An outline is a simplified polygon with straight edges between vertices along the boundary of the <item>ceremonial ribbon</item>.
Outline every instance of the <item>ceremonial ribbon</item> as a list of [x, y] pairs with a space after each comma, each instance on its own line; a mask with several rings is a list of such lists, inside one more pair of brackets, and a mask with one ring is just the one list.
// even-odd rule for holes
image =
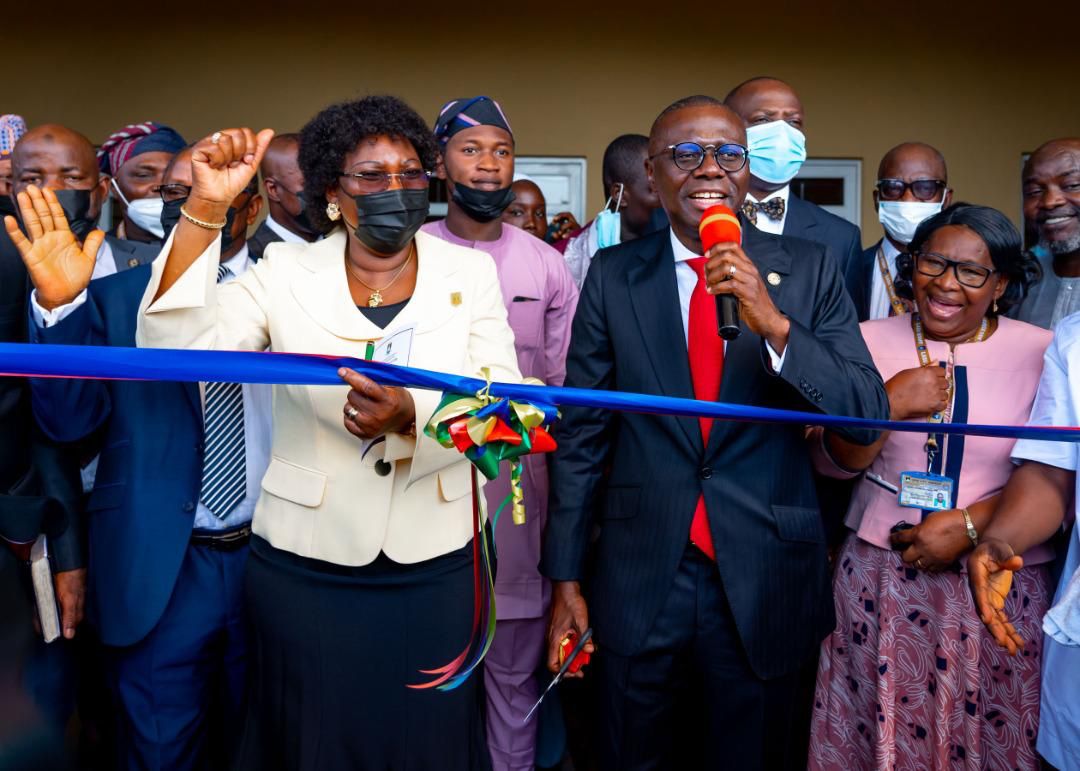
[[[487, 535], [481, 524], [476, 469], [494, 480], [501, 460], [511, 460], [511, 493], [492, 517], [492, 532], [500, 511], [512, 501], [515, 523], [525, 521], [520, 462], [521, 454], [554, 450], [554, 442], [546, 430], [558, 416], [558, 407], [572, 406], [639, 413], [840, 428], [925, 432], [925, 423], [889, 421], [703, 401], [677, 397], [547, 386], [536, 381], [517, 384], [492, 382], [486, 370], [484, 380], [348, 357], [290, 353], [184, 350], [0, 343], [0, 376], [47, 377], [185, 382], [233, 382], [287, 385], [343, 385], [337, 369], [346, 366], [385, 386], [410, 387], [443, 392], [443, 398], [423, 431], [445, 447], [457, 447], [473, 462], [474, 616], [468, 646], [448, 664], [421, 673], [435, 678], [408, 688], [450, 690], [459, 687], [483, 660], [494, 638], [496, 620], [492, 563]], [[943, 423], [936, 427], [941, 433], [1080, 442], [1080, 430], [1074, 427], [980, 425]]]
[[[193, 382], [234, 382], [291, 385], [344, 385], [336, 373], [339, 367], [348, 367], [383, 385], [418, 388], [452, 394], [475, 394], [486, 388], [491, 395], [550, 409], [570, 406], [638, 413], [756, 422], [925, 433], [926, 423], [882, 420], [705, 401], [679, 397], [574, 388], [493, 382], [488, 385], [484, 380], [353, 358], [293, 353], [186, 350], [0, 343], [0, 375], [16, 376]], [[944, 423], [935, 428], [939, 433], [1075, 442], [1080, 441], [1080, 430], [1074, 427]]]

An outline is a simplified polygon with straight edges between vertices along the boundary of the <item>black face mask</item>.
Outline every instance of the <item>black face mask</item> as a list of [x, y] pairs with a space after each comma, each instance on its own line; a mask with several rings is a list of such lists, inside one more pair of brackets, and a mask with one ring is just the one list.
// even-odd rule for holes
[[301, 206], [299, 214], [293, 217], [295, 225], [306, 234], [315, 236], [321, 234], [320, 230], [312, 223], [308, 215], [307, 206], [307, 201], [303, 190], [294, 194]]
[[[179, 221], [182, 216], [180, 210], [188, 199], [184, 198], [164, 203], [160, 219], [164, 234], [163, 238], [167, 240], [172, 229]], [[225, 226], [221, 230], [222, 236], [221, 253], [227, 252], [234, 242], [232, 230], [237, 212], [236, 208], [230, 207], [227, 210]]]
[[428, 190], [395, 189], [373, 194], [353, 196], [358, 212], [358, 218], [354, 233], [362, 243], [377, 254], [389, 255], [398, 253], [407, 245], [423, 224], [429, 212]]
[[484, 190], [467, 187], [461, 184], [454, 184], [452, 198], [465, 212], [471, 218], [479, 222], [488, 222], [500, 217], [505, 210], [516, 197], [510, 187], [497, 190]]
[[91, 218], [89, 214], [91, 203], [91, 191], [87, 190], [60, 189], [54, 191], [67, 219], [71, 231], [80, 243], [84, 241], [87, 235], [96, 228], [96, 218]]
[[17, 210], [13, 199], [9, 196], [0, 196], [0, 219], [4, 216], [10, 216], [17, 217]]

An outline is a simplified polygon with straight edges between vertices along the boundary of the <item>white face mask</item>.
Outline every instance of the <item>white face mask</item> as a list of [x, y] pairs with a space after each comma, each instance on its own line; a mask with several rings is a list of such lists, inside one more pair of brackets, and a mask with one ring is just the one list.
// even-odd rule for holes
[[156, 195], [149, 198], [139, 199], [129, 202], [123, 194], [114, 180], [111, 180], [113, 188], [120, 200], [124, 202], [127, 207], [126, 215], [136, 226], [160, 239], [164, 237], [164, 230], [161, 220], [161, 216], [164, 204], [160, 196]]
[[888, 235], [895, 241], [905, 246], [911, 242], [918, 227], [922, 222], [940, 212], [943, 207], [943, 201], [935, 202], [900, 201], [880, 201], [878, 209], [878, 218]]

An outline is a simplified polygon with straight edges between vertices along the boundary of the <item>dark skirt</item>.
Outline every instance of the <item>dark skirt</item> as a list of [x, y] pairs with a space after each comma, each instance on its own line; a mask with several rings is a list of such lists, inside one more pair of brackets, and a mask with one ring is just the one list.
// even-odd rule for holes
[[414, 690], [406, 686], [431, 680], [419, 670], [437, 668], [455, 658], [468, 643], [473, 615], [473, 545], [412, 566], [396, 563], [382, 554], [371, 564], [354, 569], [305, 558], [274, 548], [265, 540], [253, 536], [246, 581], [246, 601], [252, 624], [251, 698], [237, 767], [254, 771], [420, 770], [435, 769], [470, 771], [490, 769], [482, 712], [482, 676], [478, 670], [456, 691]]

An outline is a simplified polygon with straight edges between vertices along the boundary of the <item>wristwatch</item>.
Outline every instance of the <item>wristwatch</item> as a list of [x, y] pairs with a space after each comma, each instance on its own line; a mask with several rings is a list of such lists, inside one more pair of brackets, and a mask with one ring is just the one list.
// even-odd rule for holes
[[974, 546], [978, 546], [979, 541], [977, 532], [970, 514], [967, 508], [963, 508], [961, 513], [963, 517], [967, 534], [973, 545]]

